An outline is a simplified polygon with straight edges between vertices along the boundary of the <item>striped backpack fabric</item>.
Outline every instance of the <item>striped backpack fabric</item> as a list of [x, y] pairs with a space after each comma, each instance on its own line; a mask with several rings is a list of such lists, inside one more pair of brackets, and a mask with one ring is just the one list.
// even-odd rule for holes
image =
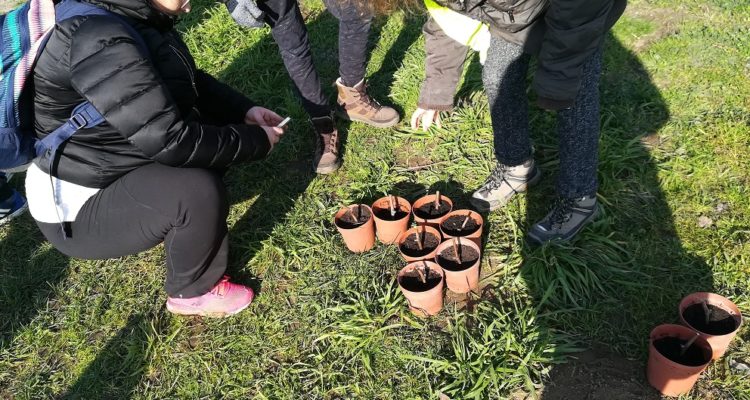
[[143, 51], [147, 53], [145, 42], [125, 18], [93, 5], [79, 0], [65, 0], [55, 6], [54, 0], [30, 0], [4, 15], [0, 15], [0, 36], [2, 67], [0, 73], [0, 171], [11, 171], [23, 169], [36, 157], [49, 151], [51, 166], [57, 147], [79, 130], [96, 126], [104, 122], [104, 118], [90, 103], [84, 102], [78, 105], [67, 122], [41, 140], [37, 140], [34, 134], [33, 119], [33, 93], [25, 88], [32, 77], [33, 66], [43, 50], [56, 23], [72, 17], [99, 15], [118, 20], [124, 24]]

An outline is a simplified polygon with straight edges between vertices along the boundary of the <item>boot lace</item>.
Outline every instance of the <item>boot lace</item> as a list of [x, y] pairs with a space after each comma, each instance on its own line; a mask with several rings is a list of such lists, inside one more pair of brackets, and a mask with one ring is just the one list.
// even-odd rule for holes
[[572, 210], [575, 203], [575, 199], [560, 197], [558, 197], [553, 205], [550, 217], [550, 222], [555, 226], [561, 226], [571, 218]]
[[378, 110], [382, 107], [379, 102], [368, 95], [367, 90], [369, 86], [366, 82], [362, 86], [361, 90], [356, 90], [354, 95], [357, 100], [363, 103], [368, 107]]
[[499, 188], [503, 183], [507, 183], [510, 188], [514, 191], [513, 186], [507, 180], [507, 175], [511, 168], [503, 164], [498, 164], [491, 174], [485, 181], [482, 188], [483, 191], [488, 192]]

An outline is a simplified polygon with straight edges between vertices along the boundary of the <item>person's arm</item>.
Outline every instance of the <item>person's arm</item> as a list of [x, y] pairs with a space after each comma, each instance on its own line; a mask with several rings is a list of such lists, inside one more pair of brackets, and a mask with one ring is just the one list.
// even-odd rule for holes
[[418, 106], [423, 109], [430, 109], [440, 111], [445, 111], [453, 109], [453, 102], [458, 83], [461, 77], [468, 48], [449, 37], [431, 17], [423, 27], [426, 54], [425, 63], [426, 77], [421, 89]]
[[572, 107], [580, 86], [584, 61], [601, 45], [608, 27], [608, 18], [615, 0], [552, 0], [545, 16], [546, 31], [539, 54], [538, 66], [534, 79], [533, 86], [538, 96], [539, 107], [552, 110], [558, 110]]
[[197, 107], [199, 111], [218, 123], [225, 124], [239, 124], [244, 122], [248, 110], [256, 105], [254, 102], [241, 93], [229, 86], [219, 81], [209, 74], [199, 69], [196, 75], [196, 87], [198, 92]]
[[184, 121], [170, 94], [150, 62], [143, 54], [127, 29], [121, 22], [104, 17], [93, 16], [85, 19], [72, 33], [69, 60], [72, 87], [94, 106], [109, 124], [148, 157], [162, 164], [173, 166], [222, 168], [236, 162], [265, 158], [271, 148], [270, 137], [260, 126], [240, 124], [219, 127]]

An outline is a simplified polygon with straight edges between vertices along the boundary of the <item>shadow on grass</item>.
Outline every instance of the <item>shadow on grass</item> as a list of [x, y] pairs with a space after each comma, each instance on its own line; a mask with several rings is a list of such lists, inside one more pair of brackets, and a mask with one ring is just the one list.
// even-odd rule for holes
[[5, 350], [10, 347], [15, 336], [37, 316], [40, 310], [55, 306], [51, 304], [53, 288], [67, 276], [68, 258], [51, 247], [44, 247], [45, 239], [30, 216], [27, 214], [10, 222], [7, 234], [0, 243], [0, 258], [2, 262], [0, 268], [0, 350]]
[[150, 343], [149, 337], [159, 336], [165, 333], [167, 329], [167, 318], [137, 314], [130, 316], [127, 322], [98, 354], [95, 360], [90, 363], [76, 382], [61, 398], [66, 399], [88, 399], [92, 398], [107, 399], [126, 399], [131, 397], [146, 371], [147, 365], [154, 350]]
[[[599, 188], [598, 194], [603, 215], [570, 243], [535, 247], [523, 244], [521, 274], [541, 310], [556, 313], [549, 326], [580, 338], [589, 349], [568, 364], [554, 368], [542, 396], [544, 400], [579, 398], [600, 398], [647, 399], [660, 397], [645, 381], [645, 363], [648, 334], [657, 324], [677, 322], [677, 304], [687, 293], [713, 290], [712, 272], [705, 262], [684, 249], [675, 229], [672, 211], [660, 187], [659, 168], [649, 149], [660, 144], [657, 132], [669, 119], [669, 111], [664, 99], [635, 54], [610, 35], [606, 42], [603, 70], [600, 86], [602, 126], [600, 141]], [[527, 198], [526, 215], [520, 218], [524, 231], [544, 216], [554, 195], [554, 177], [558, 164], [554, 117], [537, 110], [531, 117], [535, 134], [536, 158], [546, 174], [541, 184], [532, 190]]]

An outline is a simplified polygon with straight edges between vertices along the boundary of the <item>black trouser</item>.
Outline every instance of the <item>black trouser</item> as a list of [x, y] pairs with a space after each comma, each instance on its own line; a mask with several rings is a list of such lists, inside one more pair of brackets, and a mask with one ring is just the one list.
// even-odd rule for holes
[[153, 247], [163, 242], [165, 246], [167, 270], [165, 288], [170, 297], [194, 297], [208, 292], [222, 276], [227, 266], [228, 246], [226, 219], [229, 207], [224, 184], [220, 173], [203, 169], [169, 167], [158, 164], [150, 164], [134, 170], [100, 191], [86, 202], [74, 221], [64, 224], [69, 237], [64, 239], [59, 224], [37, 223], [45, 236], [55, 247], [68, 256], [86, 259], [108, 259], [137, 253]]
[[[317, 117], [330, 114], [330, 107], [321, 87], [320, 78], [313, 64], [311, 49], [305, 25], [296, 0], [268, 0], [258, 3], [259, 8], [266, 12], [266, 22], [272, 27], [272, 35], [279, 47], [281, 56], [288, 72], [302, 99], [302, 105], [310, 116]], [[372, 16], [357, 9], [351, 2], [338, 0], [324, 0], [328, 9], [339, 21], [339, 71], [343, 85], [354, 86], [365, 77], [367, 42], [371, 24]]]

